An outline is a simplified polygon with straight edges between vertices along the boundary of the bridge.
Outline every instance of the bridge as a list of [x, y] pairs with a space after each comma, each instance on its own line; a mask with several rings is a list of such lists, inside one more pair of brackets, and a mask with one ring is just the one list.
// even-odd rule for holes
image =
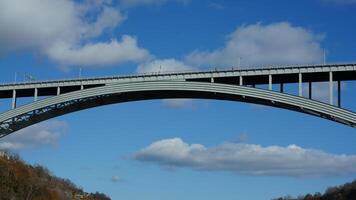
[[[356, 113], [352, 111], [342, 108], [341, 89], [341, 81], [356, 81], [356, 64], [334, 64], [332, 65], [313, 65], [243, 69], [218, 70], [195, 72], [169, 73], [156, 73], [140, 75], [93, 78], [84, 78], [68, 80], [59, 80], [0, 84], [0, 99], [12, 99], [11, 109], [0, 114], [0, 138], [19, 130], [42, 121], [76, 111], [104, 105], [133, 101], [154, 99], [175, 98], [198, 98], [224, 100], [253, 103], [281, 108], [304, 113], [327, 119], [356, 128]], [[329, 103], [320, 102], [312, 98], [312, 85], [316, 82], [329, 82]], [[288, 82], [297, 84], [296, 94], [288, 94], [284, 92], [285, 86]], [[17, 98], [33, 97], [33, 102], [17, 107]], [[308, 95], [303, 97], [303, 84], [307, 84]], [[266, 89], [257, 88], [260, 85], [268, 85]], [[334, 92], [334, 84], [338, 86]], [[334, 93], [337, 94], [334, 100]]]

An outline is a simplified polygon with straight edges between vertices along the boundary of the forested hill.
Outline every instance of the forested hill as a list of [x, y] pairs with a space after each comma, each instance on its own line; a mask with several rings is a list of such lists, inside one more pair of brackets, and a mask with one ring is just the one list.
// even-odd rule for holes
[[356, 179], [355, 181], [336, 187], [330, 187], [326, 190], [324, 194], [319, 193], [311, 194], [306, 194], [308, 195], [297, 197], [299, 198], [285, 197], [278, 198], [275, 200], [356, 200]]
[[33, 166], [27, 164], [16, 155], [12, 155], [0, 152], [0, 200], [110, 200], [110, 198], [101, 193], [86, 193], [67, 179], [64, 179], [51, 175], [47, 169], [39, 165]]

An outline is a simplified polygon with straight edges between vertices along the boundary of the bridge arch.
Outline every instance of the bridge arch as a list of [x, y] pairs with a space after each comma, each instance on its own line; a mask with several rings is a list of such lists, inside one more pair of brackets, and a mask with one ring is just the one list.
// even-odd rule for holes
[[183, 81], [149, 81], [145, 82], [116, 83], [89, 89], [80, 90], [51, 97], [34, 102], [0, 114], [0, 138], [26, 127], [48, 119], [63, 115], [69, 113], [94, 107], [116, 103], [142, 100], [171, 98], [198, 98], [224, 100], [246, 102], [282, 108], [321, 117], [327, 119], [353, 127], [356, 127], [356, 113], [328, 104], [298, 96], [262, 89], [227, 84]]

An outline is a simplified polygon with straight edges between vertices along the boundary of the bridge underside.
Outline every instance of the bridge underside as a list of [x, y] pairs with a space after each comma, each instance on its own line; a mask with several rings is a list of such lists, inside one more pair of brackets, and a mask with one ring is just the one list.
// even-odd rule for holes
[[[42, 86], [37, 88], [35, 87], [21, 87], [22, 85], [31, 84], [31, 82], [27, 83], [22, 83], [8, 84], [10, 85], [16, 86], [20, 87], [16, 89], [16, 97], [20, 98], [23, 97], [33, 97], [36, 89], [37, 89], [37, 96], [53, 96], [57, 95], [58, 87], [60, 87], [60, 93], [62, 94], [77, 91], [81, 89], [81, 85], [85, 89], [89, 89], [91, 88], [104, 86], [107, 84], [103, 83], [101, 84], [96, 82], [83, 85], [82, 81], [86, 81], [85, 79], [81, 80], [72, 80], [70, 85], [61, 86], [55, 85], [55, 86], [50, 84], [54, 82], [47, 82], [49, 83], [44, 82]], [[301, 80], [298, 73], [283, 74], [279, 74], [273, 75], [273, 84], [281, 84], [298, 83], [300, 80], [302, 84], [303, 83], [330, 82], [330, 73], [327, 71], [323, 72], [303, 73]], [[243, 75], [243, 83], [240, 83], [240, 76], [226, 76], [214, 77], [214, 82], [216, 83], [236, 85], [265, 85], [270, 84], [269, 75], [263, 75], [256, 73], [256, 75]], [[356, 80], [356, 71], [337, 71], [333, 73], [332, 80], [336, 82], [343, 81], [352, 81]], [[13, 97], [13, 89], [0, 89], [0, 99], [7, 99]], [[185, 77], [181, 80], [196, 82], [211, 82], [211, 77], [201, 77], [197, 76], [200, 78], [193, 78]], [[226, 73], [234, 72], [233, 71], [226, 71]], [[218, 73], [224, 73], [223, 71]]]
[[42, 121], [69, 113], [78, 111], [94, 107], [117, 103], [133, 101], [156, 99], [183, 98], [208, 99], [225, 100], [253, 103], [287, 109], [320, 117], [351, 126], [356, 128], [356, 114], [352, 112], [327, 104], [305, 98], [262, 89], [248, 87], [214, 83], [204, 83], [180, 81], [163, 81], [161, 82], [147, 82], [120, 84], [115, 84], [77, 91], [59, 95], [28, 104], [6, 112], [0, 115], [0, 138], [18, 130]]

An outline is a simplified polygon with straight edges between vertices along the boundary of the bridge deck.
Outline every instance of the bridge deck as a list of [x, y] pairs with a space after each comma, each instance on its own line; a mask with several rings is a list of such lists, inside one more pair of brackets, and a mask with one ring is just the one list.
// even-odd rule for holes
[[339, 81], [356, 80], [356, 64], [334, 64], [332, 65], [314, 65], [264, 68], [248, 69], [242, 69], [218, 70], [198, 72], [164, 73], [156, 73], [139, 75], [106, 77], [96, 78], [89, 78], [65, 80], [40, 81], [32, 82], [12, 83], [0, 85], [0, 98], [12, 98], [13, 94], [13, 90], [16, 90], [16, 97], [29, 97], [34, 96], [34, 90], [37, 89], [37, 96], [49, 96], [56, 95], [59, 87], [61, 93], [66, 93], [82, 89], [80, 88], [90, 88], [115, 83], [125, 83], [130, 82], [180, 80], [204, 82], [210, 82], [213, 77], [215, 83], [239, 84], [240, 77], [243, 77], [243, 85], [248, 85], [269, 84], [269, 76], [271, 75], [273, 79], [273, 84], [288, 83], [298, 83], [299, 79], [299, 74], [303, 74], [302, 82], [318, 82], [329, 81], [329, 73], [332, 72], [334, 81]]

